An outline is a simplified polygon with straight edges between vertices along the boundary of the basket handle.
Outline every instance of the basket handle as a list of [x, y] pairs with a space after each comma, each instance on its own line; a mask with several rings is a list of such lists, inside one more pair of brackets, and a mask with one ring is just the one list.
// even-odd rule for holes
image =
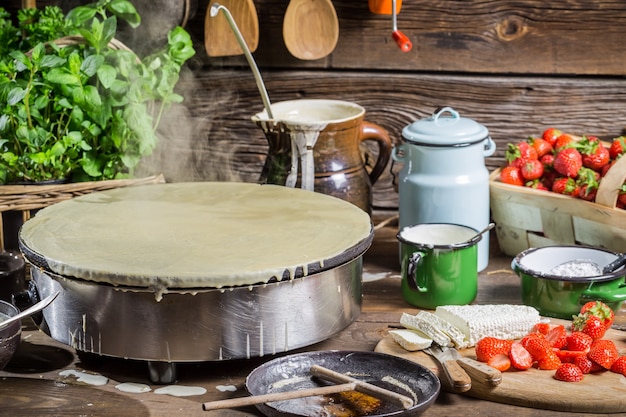
[[22, 7], [23, 9], [30, 8], [35, 8], [37, 7], [36, 2], [36, 0], [22, 0]]
[[626, 157], [619, 158], [607, 172], [600, 182], [596, 197], [595, 202], [601, 205], [611, 208], [615, 208], [616, 206], [619, 190], [626, 180]]

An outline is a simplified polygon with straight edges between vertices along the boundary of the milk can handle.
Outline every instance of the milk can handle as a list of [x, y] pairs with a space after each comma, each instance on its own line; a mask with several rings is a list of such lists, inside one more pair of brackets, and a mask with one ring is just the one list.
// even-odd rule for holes
[[496, 149], [496, 145], [492, 138], [487, 136], [487, 140], [486, 138], [484, 144], [483, 156], [486, 157], [493, 155]]
[[435, 121], [445, 112], [447, 112], [451, 114], [455, 119], [459, 119], [460, 117], [459, 113], [452, 108], [450, 107], [441, 107], [437, 109], [436, 109], [432, 116], [433, 120]]
[[422, 274], [422, 279], [419, 279], [416, 273], [419, 265], [423, 260], [423, 254], [420, 252], [414, 252], [407, 260], [407, 272], [406, 276], [408, 285], [411, 290], [422, 292], [427, 292], [427, 274]]

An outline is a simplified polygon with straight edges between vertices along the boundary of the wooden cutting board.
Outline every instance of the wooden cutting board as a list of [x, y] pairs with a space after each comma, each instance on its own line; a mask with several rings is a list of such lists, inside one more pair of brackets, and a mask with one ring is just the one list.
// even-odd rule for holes
[[[502, 381], [496, 388], [485, 382], [481, 383], [473, 380], [471, 390], [462, 394], [490, 401], [534, 408], [583, 413], [611, 413], [626, 412], [626, 377], [609, 371], [585, 375], [583, 381], [576, 383], [568, 383], [553, 379], [554, 371], [533, 369], [524, 371], [507, 371], [502, 373]], [[423, 365], [439, 376], [440, 370], [434, 359], [424, 352], [408, 352], [400, 346], [387, 334], [376, 346], [375, 351], [401, 357]], [[626, 332], [610, 329], [604, 337], [613, 340], [616, 344], [620, 355], [626, 355]], [[476, 359], [475, 352], [473, 348], [458, 351], [462, 355]], [[568, 329], [572, 322], [560, 320], [551, 320], [555, 324], [565, 324]], [[443, 378], [442, 389], [453, 392], [445, 383]]]

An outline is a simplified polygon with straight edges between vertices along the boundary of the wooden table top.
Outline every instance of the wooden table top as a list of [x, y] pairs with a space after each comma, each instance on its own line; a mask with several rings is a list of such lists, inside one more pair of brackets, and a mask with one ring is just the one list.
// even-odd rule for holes
[[[0, 372], [0, 415], [14, 416], [98, 416], [107, 417], [182, 416], [186, 417], [205, 416], [223, 417], [250, 416], [263, 416], [253, 407], [204, 412], [202, 402], [245, 396], [244, 379], [252, 369], [274, 357], [268, 357], [222, 362], [177, 364], [178, 377], [176, 385], [203, 387], [208, 391], [200, 396], [178, 397], [153, 393], [158, 386], [150, 383], [146, 363], [121, 359], [87, 360], [84, 355], [79, 358], [71, 347], [56, 342], [40, 331], [29, 320], [25, 322], [21, 346], [6, 370]], [[362, 313], [358, 319], [338, 335], [321, 343], [289, 353], [330, 349], [372, 351], [390, 326], [397, 325], [402, 311], [414, 314], [418, 311], [401, 298], [396, 233], [392, 226], [377, 230], [373, 245], [364, 256], [364, 280]], [[424, 413], [424, 417], [451, 416], [506, 416], [511, 417], [572, 415], [571, 413], [540, 410], [486, 401], [442, 391], [434, 405]], [[520, 303], [520, 290], [519, 279], [510, 269], [510, 257], [497, 255], [494, 249], [488, 268], [479, 274], [479, 292], [475, 303]], [[77, 384], [60, 376], [61, 370], [82, 370], [99, 374], [109, 378], [105, 386]], [[114, 387], [121, 382], [134, 382], [150, 385], [152, 392], [138, 394], [121, 392]], [[622, 310], [617, 314], [616, 327], [623, 328], [626, 324], [626, 311]], [[237, 387], [235, 392], [223, 389]]]

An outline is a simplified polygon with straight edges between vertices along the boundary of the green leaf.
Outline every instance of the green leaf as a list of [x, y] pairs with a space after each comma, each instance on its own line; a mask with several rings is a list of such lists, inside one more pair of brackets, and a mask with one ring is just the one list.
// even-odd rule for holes
[[43, 68], [54, 68], [62, 66], [66, 61], [66, 59], [58, 56], [56, 55], [52, 55], [48, 54], [43, 57], [39, 65]]
[[102, 105], [102, 100], [97, 88], [91, 85], [88, 85], [83, 88], [84, 94], [84, 99], [87, 106], [93, 110], [98, 110]]
[[101, 168], [96, 155], [92, 152], [88, 152], [83, 155], [82, 161], [81, 159], [80, 164], [82, 168], [88, 175], [94, 177], [99, 177], [102, 173]]
[[17, 70], [20, 72], [26, 70], [24, 69], [29, 69], [33, 68], [33, 65], [31, 60], [27, 55], [20, 51], [15, 50], [17, 51], [12, 51], [9, 55], [16, 61], [17, 65]]
[[39, 43], [33, 48], [31, 53], [31, 57], [34, 62], [39, 62], [45, 54], [45, 46], [43, 43]]
[[[10, 120], [9, 115], [5, 114], [1, 114], [3, 115], [0, 115], [0, 131], [4, 131], [7, 127], [7, 123], [8, 124]], [[4, 145], [7, 141], [7, 139], [0, 139], [0, 147]]]
[[50, 149], [50, 154], [56, 156], [60, 156], [64, 154], [66, 150], [66, 148], [62, 141], [58, 141], [54, 143], [54, 144]]
[[91, 5], [86, 6], [79, 6], [74, 8], [67, 13], [66, 19], [70, 21], [74, 26], [78, 27], [82, 26], [87, 22], [94, 18], [97, 12], [97, 10]]
[[106, 47], [111, 40], [115, 37], [117, 29], [117, 20], [114, 16], [106, 19], [103, 23], [102, 32], [101, 31], [102, 37], [100, 44], [102, 48]]
[[82, 63], [80, 69], [83, 74], [90, 78], [95, 75], [98, 69], [104, 62], [104, 57], [99, 55], [90, 55], [85, 58]]
[[117, 70], [111, 65], [107, 64], [103, 64], [98, 68], [97, 73], [98, 79], [102, 86], [107, 90], [111, 88], [117, 76]]
[[22, 101], [26, 95], [28, 91], [20, 87], [16, 87], [9, 91], [9, 92], [7, 100], [7, 104], [11, 106], [13, 106]]
[[109, 3], [108, 8], [113, 14], [124, 20], [133, 28], [137, 28], [141, 22], [141, 18], [133, 4], [127, 0], [114, 0]]
[[64, 69], [56, 68], [51, 70], [45, 75], [45, 79], [49, 82], [62, 85], [66, 85], [79, 86], [82, 84], [79, 76], [68, 72]]

